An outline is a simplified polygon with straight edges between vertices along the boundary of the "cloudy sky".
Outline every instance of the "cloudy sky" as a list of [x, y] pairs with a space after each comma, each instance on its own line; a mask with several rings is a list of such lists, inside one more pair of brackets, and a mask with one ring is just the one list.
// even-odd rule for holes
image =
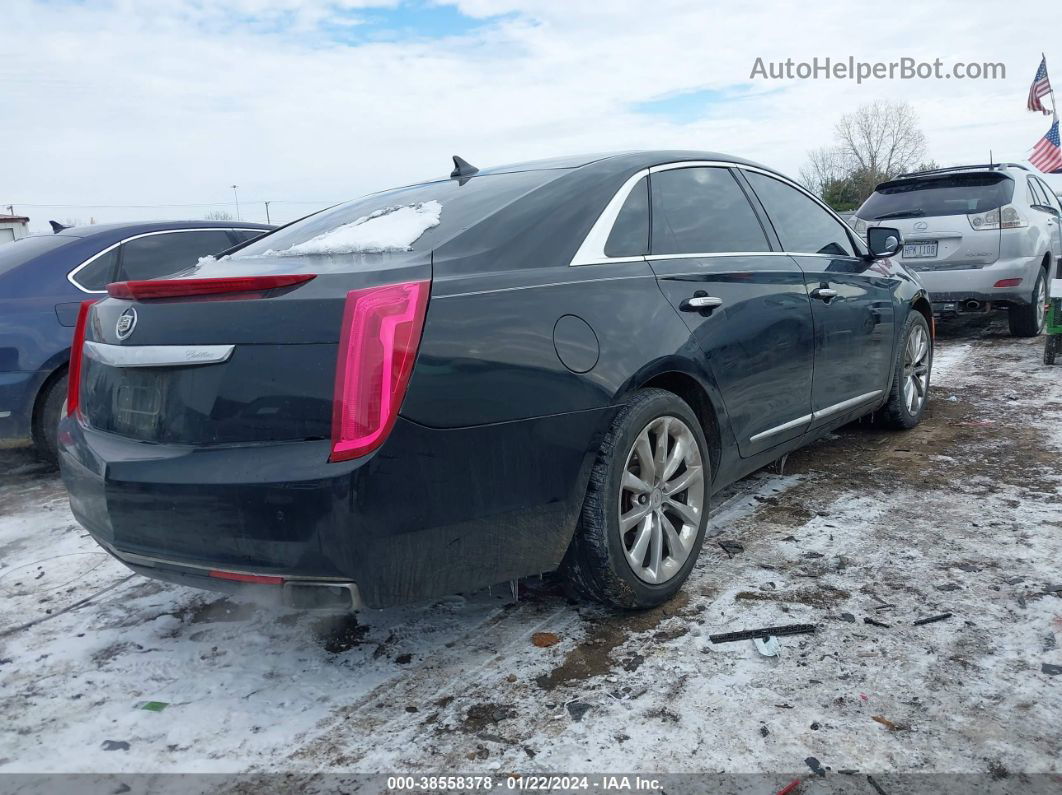
[[[645, 148], [694, 148], [739, 154], [797, 175], [807, 150], [829, 143], [839, 115], [876, 99], [910, 101], [926, 134], [929, 157], [942, 164], [999, 159], [1022, 160], [1049, 126], [1050, 118], [1025, 111], [1026, 94], [1043, 50], [1062, 87], [1062, 14], [1052, 2], [1012, 2], [830, 3], [645, 2], [562, 0], [228, 0], [5, 0], [0, 16], [0, 213], [11, 203], [40, 230], [49, 218], [105, 221], [151, 217], [200, 218], [214, 209], [235, 214], [232, 184], [237, 184], [242, 217], [265, 221], [264, 201], [270, 200], [273, 221], [287, 221], [318, 207], [391, 186], [447, 174], [453, 152], [480, 166], [570, 153]], [[900, 60], [1003, 63], [1006, 80], [750, 80], [754, 62], [851, 57], [864, 61]]]

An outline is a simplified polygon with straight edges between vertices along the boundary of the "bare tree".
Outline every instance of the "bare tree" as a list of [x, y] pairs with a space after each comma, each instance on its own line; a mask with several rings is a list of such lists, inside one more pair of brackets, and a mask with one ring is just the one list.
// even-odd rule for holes
[[862, 105], [853, 112], [842, 116], [835, 129], [839, 150], [849, 173], [861, 173], [866, 181], [875, 183], [895, 177], [923, 160], [926, 151], [925, 136], [918, 127], [916, 114], [908, 103], [892, 103], [880, 100], [874, 103]]
[[233, 220], [233, 216], [226, 211], [220, 210], [211, 210], [205, 214], [204, 218], [205, 220], [220, 221], [229, 221]]
[[836, 144], [808, 151], [808, 162], [800, 171], [801, 182], [837, 209], [848, 209], [859, 206], [879, 183], [916, 168], [925, 160], [925, 138], [918, 126], [914, 110], [906, 103], [892, 103], [881, 100], [858, 107], [854, 112], [842, 116], [835, 128]]
[[846, 178], [846, 172], [841, 154], [837, 148], [824, 146], [807, 152], [808, 162], [800, 171], [800, 182], [810, 190], [818, 195], [822, 196], [830, 184]]

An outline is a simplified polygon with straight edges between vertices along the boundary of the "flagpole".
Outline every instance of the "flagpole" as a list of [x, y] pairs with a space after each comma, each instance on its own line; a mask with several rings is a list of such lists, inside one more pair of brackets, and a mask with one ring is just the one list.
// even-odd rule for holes
[[[1053, 119], [1056, 123], [1058, 119], [1056, 104], [1055, 101], [1055, 95], [1053, 87], [1049, 80], [1050, 90], [1050, 94], [1052, 106], [1052, 113]], [[1046, 56], [1042, 51], [1042, 57], [1046, 70]]]

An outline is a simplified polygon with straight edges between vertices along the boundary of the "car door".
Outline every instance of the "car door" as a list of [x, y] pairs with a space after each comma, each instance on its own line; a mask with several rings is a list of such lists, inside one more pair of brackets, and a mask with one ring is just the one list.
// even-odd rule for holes
[[117, 281], [157, 279], [195, 265], [199, 258], [218, 253], [233, 246], [233, 241], [226, 229], [170, 230], [142, 235], [129, 239], [120, 248]]
[[811, 421], [811, 399], [814, 346], [811, 308], [801, 271], [794, 261], [772, 248], [772, 236], [730, 167], [671, 164], [650, 169], [651, 209], [650, 262], [661, 290], [685, 321], [717, 384], [742, 457], [749, 457], [802, 434]]
[[815, 356], [812, 406], [816, 422], [825, 422], [838, 413], [880, 399], [891, 375], [895, 341], [895, 292], [901, 283], [888, 267], [874, 267], [862, 257], [847, 226], [810, 195], [788, 182], [756, 171], [744, 171], [744, 175], [767, 214], [784, 250], [798, 263], [803, 272], [811, 302], [815, 331]]
[[1045, 225], [1048, 232], [1050, 249], [1056, 261], [1062, 253], [1062, 212], [1057, 198], [1044, 182], [1038, 178], [1029, 177], [1030, 181], [1034, 188], [1035, 201], [1033, 205], [1033, 209], [1045, 215]]

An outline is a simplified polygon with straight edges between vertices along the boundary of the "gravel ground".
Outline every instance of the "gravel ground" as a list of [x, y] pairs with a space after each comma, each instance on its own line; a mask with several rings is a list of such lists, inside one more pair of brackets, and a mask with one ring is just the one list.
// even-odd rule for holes
[[[764, 470], [738, 483], [715, 501], [710, 539], [685, 590], [667, 606], [642, 614], [616, 614], [566, 601], [550, 578], [522, 582], [517, 602], [506, 587], [408, 608], [326, 619], [243, 603], [134, 576], [102, 552], [71, 519], [60, 481], [23, 452], [0, 454], [0, 772], [288, 771], [294, 785], [321, 771], [568, 771], [767, 772], [803, 776], [822, 771], [977, 773], [1015, 782], [1023, 774], [1062, 772], [1062, 510], [1062, 369], [1042, 366], [1042, 340], [1012, 340], [997, 321], [941, 328], [931, 401], [924, 424], [910, 433], [885, 433], [857, 424], [790, 456], [782, 474]], [[751, 641], [712, 645], [708, 634], [798, 622], [816, 624], [816, 634], [782, 637], [778, 657], [761, 657]]]

